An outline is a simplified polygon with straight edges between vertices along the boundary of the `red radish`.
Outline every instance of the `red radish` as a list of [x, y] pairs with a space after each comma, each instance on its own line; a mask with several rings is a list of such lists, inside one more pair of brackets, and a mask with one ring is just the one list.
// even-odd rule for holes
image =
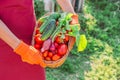
[[66, 44], [61, 44], [58, 48], [57, 50], [59, 55], [64, 56], [62, 55], [66, 54], [67, 50], [68, 49]]
[[55, 42], [54, 44], [56, 49], [58, 47], [58, 43]]
[[53, 55], [57, 53], [57, 52], [56, 48], [54, 51], [50, 51], [54, 54]]
[[50, 51], [54, 51], [55, 50], [55, 46], [53, 42], [52, 45], [50, 47]]
[[49, 49], [51, 45], [52, 41], [49, 37], [49, 39], [45, 40], [41, 49], [41, 52], [44, 52], [45, 50], [49, 50]]

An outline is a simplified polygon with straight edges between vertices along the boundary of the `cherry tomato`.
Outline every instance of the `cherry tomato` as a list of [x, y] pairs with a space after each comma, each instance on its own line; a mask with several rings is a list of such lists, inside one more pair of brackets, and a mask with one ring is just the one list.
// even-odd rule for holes
[[54, 61], [55, 61], [61, 58], [60, 57], [60, 56], [56, 54], [52, 57], [53, 62]]
[[40, 39], [39, 35], [38, 37], [35, 37], [35, 42], [38, 44], [42, 44], [44, 42]]
[[43, 36], [39, 33], [40, 34], [36, 34], [34, 37], [34, 40], [36, 40], [36, 38]]
[[40, 49], [42, 46], [40, 44], [36, 44], [34, 46], [36, 49]]
[[44, 58], [48, 56], [48, 51], [44, 51], [42, 55]]
[[56, 43], [62, 43], [63, 42], [62, 38], [59, 37], [61, 36], [57, 36], [55, 40]]
[[66, 44], [60, 44], [60, 45], [57, 49], [58, 54], [62, 56], [65, 54], [66, 54], [67, 50], [68, 49]]
[[36, 29], [36, 34], [37, 34], [41, 33], [39, 32], [39, 28]]
[[52, 51], [51, 53], [50, 51], [48, 54], [48, 58], [49, 56], [51, 58], [53, 55]]
[[45, 60], [50, 61], [52, 59], [50, 57], [46, 57]]

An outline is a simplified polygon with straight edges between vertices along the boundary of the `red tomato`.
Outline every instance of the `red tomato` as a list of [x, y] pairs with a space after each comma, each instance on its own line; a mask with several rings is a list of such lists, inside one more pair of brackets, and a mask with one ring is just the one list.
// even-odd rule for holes
[[40, 39], [39, 35], [38, 37], [35, 37], [35, 42], [38, 44], [42, 44], [44, 42]]
[[39, 28], [36, 29], [36, 34], [37, 34], [41, 33], [39, 32]]
[[36, 38], [43, 36], [39, 33], [40, 34], [36, 34], [34, 37], [34, 40], [36, 40]]
[[62, 44], [58, 47], [57, 51], [59, 55], [64, 56], [62, 55], [66, 54], [67, 50], [68, 49], [66, 44]]
[[43, 35], [39, 33], [35, 35], [35, 39], [37, 37], [41, 37]]
[[54, 61], [55, 61], [61, 58], [60, 57], [60, 56], [56, 54], [52, 57], [53, 62]]
[[42, 55], [44, 58], [48, 56], [48, 51], [44, 51]]
[[48, 58], [49, 56], [51, 58], [53, 55], [52, 51], [51, 53], [50, 51], [48, 54]]
[[57, 36], [55, 40], [56, 43], [62, 43], [64, 41], [59, 37], [61, 36]]
[[40, 44], [36, 44], [34, 46], [36, 49], [40, 49], [42, 46]]
[[45, 60], [50, 61], [52, 59], [50, 57], [46, 57]]

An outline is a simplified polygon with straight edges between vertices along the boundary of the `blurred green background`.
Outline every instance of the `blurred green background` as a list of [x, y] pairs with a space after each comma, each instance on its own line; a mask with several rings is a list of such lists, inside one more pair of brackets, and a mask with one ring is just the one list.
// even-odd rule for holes
[[[85, 33], [87, 37], [88, 43], [87, 47], [85, 50], [85, 51], [78, 53], [75, 45], [69, 56], [65, 62], [61, 67], [54, 69], [47, 68], [46, 71], [46, 76], [47, 80], [120, 80], [120, 0], [85, 0], [85, 1], [82, 13], [78, 13], [79, 17], [79, 21], [81, 25], [81, 29], [80, 33]], [[45, 14], [46, 13], [44, 10], [44, 6], [43, 2], [39, 0], [35, 0], [35, 11], [37, 18], [38, 18]]]

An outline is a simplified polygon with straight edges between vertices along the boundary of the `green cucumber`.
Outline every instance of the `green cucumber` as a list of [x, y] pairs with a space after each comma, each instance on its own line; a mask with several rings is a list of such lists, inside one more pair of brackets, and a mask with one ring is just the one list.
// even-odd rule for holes
[[42, 37], [41, 35], [41, 40], [45, 40], [49, 38], [55, 29], [56, 27], [56, 21], [53, 19], [52, 18], [49, 24], [48, 23], [44, 31], [43, 32]]
[[49, 19], [45, 20], [45, 22], [41, 25], [39, 30], [41, 34], [42, 33], [43, 33], [44, 30], [51, 21], [52, 20], [47, 20]]
[[41, 26], [39, 30], [41, 34], [42, 33], [43, 33], [44, 30], [51, 21], [52, 19], [57, 20], [60, 16], [60, 14], [58, 13], [54, 13], [52, 14], [48, 17], [46, 19], [42, 25]]

